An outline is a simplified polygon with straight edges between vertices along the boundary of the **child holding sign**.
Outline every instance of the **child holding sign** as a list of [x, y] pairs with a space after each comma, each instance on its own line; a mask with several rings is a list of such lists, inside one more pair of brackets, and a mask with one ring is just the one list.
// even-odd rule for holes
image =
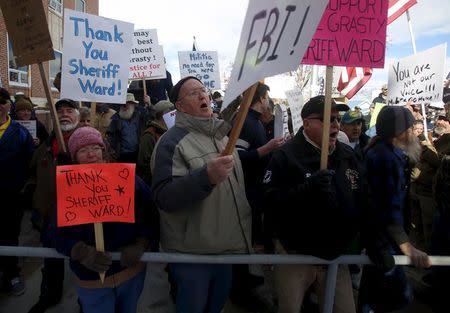
[[[150, 217], [151, 212], [156, 212], [150, 189], [140, 178], [136, 176], [134, 197], [135, 209], [135, 223], [124, 223], [114, 222], [104, 223], [103, 231], [105, 248], [106, 251], [122, 251], [121, 261], [112, 261], [110, 255], [106, 252], [97, 251], [95, 245], [94, 226], [89, 224], [61, 227], [57, 229], [56, 247], [58, 251], [70, 257], [70, 266], [76, 277], [79, 300], [85, 313], [110, 312], [135, 313], [139, 297], [142, 291], [145, 277], [145, 264], [139, 261], [147, 247], [151, 238], [157, 238], [158, 227], [151, 227], [150, 222], [159, 223], [159, 219]], [[74, 162], [80, 164], [86, 164], [105, 163], [105, 145], [99, 132], [91, 127], [80, 127], [72, 135], [68, 143], [69, 152]], [[106, 276], [103, 282], [99, 279], [99, 273], [106, 272]], [[104, 189], [112, 189], [116, 187], [106, 185]], [[101, 178], [101, 171], [97, 175], [97, 178]], [[65, 198], [69, 197], [64, 193]]]

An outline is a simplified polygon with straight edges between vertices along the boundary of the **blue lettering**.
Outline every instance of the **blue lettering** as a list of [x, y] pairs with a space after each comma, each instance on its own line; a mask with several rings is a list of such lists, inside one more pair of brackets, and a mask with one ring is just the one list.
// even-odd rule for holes
[[118, 33], [118, 29], [117, 25], [114, 25], [114, 41], [117, 42], [123, 43], [123, 39], [121, 37], [123, 34], [123, 32]]
[[76, 36], [80, 35], [79, 34], [78, 22], [81, 22], [85, 20], [83, 18], [71, 17], [68, 19], [74, 21], [74, 35]]

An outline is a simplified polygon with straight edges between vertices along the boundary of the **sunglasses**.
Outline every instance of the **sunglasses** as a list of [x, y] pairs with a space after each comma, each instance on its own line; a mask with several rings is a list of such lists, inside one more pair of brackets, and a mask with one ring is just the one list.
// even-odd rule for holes
[[[330, 124], [334, 123], [335, 122], [340, 123], [340, 118], [341, 120], [340, 116], [330, 116]], [[309, 117], [306, 119], [313, 119], [321, 121], [323, 124], [324, 117], [322, 116], [318, 117]]]

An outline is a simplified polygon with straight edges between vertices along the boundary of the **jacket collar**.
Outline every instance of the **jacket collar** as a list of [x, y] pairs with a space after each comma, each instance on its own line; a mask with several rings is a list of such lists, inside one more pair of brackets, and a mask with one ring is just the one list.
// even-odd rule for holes
[[191, 115], [184, 113], [180, 111], [177, 111], [175, 122], [175, 126], [194, 132], [199, 132], [209, 136], [214, 137], [219, 140], [226, 136], [231, 128], [230, 124], [223, 120], [220, 120], [214, 117], [206, 118], [195, 117]]

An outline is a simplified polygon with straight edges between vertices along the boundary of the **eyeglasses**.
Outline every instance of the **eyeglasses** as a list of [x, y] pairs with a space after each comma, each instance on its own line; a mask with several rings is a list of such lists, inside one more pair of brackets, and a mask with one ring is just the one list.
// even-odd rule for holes
[[102, 151], [102, 147], [98, 145], [94, 145], [96, 146], [87, 146], [82, 148], [78, 150], [78, 153], [87, 154], [93, 152], [93, 153], [97, 153], [101, 151]]
[[[335, 122], [340, 123], [340, 116], [330, 116], [330, 124], [331, 124]], [[321, 121], [323, 124], [323, 116], [319, 116], [321, 117], [309, 117], [306, 119], [313, 119]]]
[[203, 88], [198, 88], [188, 93], [182, 97], [177, 100], [180, 100], [186, 97], [191, 97], [191, 98], [195, 97], [199, 97], [201, 95], [208, 95], [208, 89], [205, 87], [201, 87]]

